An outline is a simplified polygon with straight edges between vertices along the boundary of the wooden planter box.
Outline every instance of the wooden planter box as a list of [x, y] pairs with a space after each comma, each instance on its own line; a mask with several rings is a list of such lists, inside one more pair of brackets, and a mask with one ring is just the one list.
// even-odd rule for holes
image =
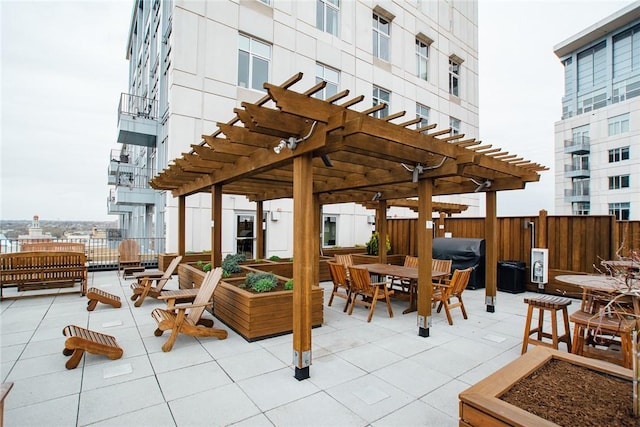
[[326, 257], [332, 257], [336, 255], [336, 254], [340, 255], [351, 254], [366, 254], [366, 247], [361, 246], [359, 247], [350, 247], [328, 248], [322, 248], [322, 254]]
[[[222, 280], [214, 293], [214, 315], [232, 329], [245, 338], [249, 342], [274, 336], [290, 333], [293, 328], [293, 291], [276, 291], [257, 294], [238, 288], [237, 284], [244, 282], [244, 278], [235, 278]], [[318, 286], [313, 286], [312, 293], [312, 327], [322, 326], [323, 321], [323, 289]]]
[[[209, 262], [211, 258], [211, 253], [201, 253], [195, 253], [185, 254], [182, 259], [180, 263], [194, 263], [198, 261]], [[164, 271], [166, 270], [173, 259], [179, 255], [176, 253], [163, 253], [158, 255], [158, 269]]]
[[[525, 427], [556, 426], [558, 425], [504, 401], [499, 398], [521, 380], [527, 377], [534, 371], [553, 359], [561, 360], [596, 371], [618, 377], [629, 381], [629, 399], [631, 399], [632, 386], [631, 384], [632, 374], [631, 370], [605, 362], [538, 346], [466, 390], [459, 394], [459, 426], [521, 426]], [[576, 402], [577, 405], [589, 405], [589, 402]], [[563, 408], [553, 408], [559, 412]]]
[[[293, 277], [293, 262], [289, 261], [278, 261], [262, 260], [258, 263], [252, 262], [242, 263], [241, 266], [245, 271], [252, 271], [271, 272], [278, 276], [289, 278]], [[331, 280], [331, 278], [327, 262], [334, 259], [330, 257], [321, 257], [319, 261], [319, 281], [322, 282]]]

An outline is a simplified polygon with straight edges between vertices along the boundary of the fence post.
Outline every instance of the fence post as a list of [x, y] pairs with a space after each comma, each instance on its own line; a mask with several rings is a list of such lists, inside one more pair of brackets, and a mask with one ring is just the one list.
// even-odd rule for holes
[[548, 241], [547, 214], [546, 210], [543, 209], [539, 211], [538, 228], [538, 233], [536, 245], [540, 248], [548, 248]]

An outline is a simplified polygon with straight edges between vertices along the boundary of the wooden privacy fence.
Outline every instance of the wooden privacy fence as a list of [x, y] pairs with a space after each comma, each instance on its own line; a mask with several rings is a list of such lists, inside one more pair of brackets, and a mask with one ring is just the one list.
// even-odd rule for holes
[[[548, 216], [544, 210], [537, 216], [513, 217], [498, 217], [498, 260], [512, 260], [523, 261], [529, 266], [532, 246], [549, 249], [549, 269], [575, 272], [594, 273], [594, 265], [599, 266], [602, 259], [615, 259], [619, 256], [628, 256], [630, 250], [640, 250], [640, 221], [616, 221], [614, 216]], [[393, 254], [417, 255], [417, 219], [388, 219], [388, 231]], [[451, 233], [451, 237], [468, 238], [485, 238], [485, 218], [444, 218], [440, 217], [434, 229], [435, 237], [443, 237], [445, 233]]]

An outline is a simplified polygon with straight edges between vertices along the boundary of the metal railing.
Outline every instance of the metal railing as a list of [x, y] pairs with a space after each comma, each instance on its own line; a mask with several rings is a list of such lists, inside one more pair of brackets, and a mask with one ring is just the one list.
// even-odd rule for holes
[[[118, 245], [124, 238], [115, 236], [112, 238], [78, 238], [52, 239], [53, 242], [82, 243], [85, 245], [85, 253], [87, 257], [89, 271], [116, 270], [118, 263]], [[140, 248], [141, 260], [142, 265], [146, 268], [158, 268], [158, 254], [165, 252], [165, 238], [131, 238], [137, 242]], [[30, 239], [0, 239], [0, 253], [7, 253], [20, 252], [22, 248], [22, 243], [29, 243]]]
[[159, 118], [158, 111], [158, 101], [153, 99], [143, 97], [126, 93], [121, 93], [118, 111], [118, 126], [119, 124], [120, 116], [125, 115], [156, 120]]

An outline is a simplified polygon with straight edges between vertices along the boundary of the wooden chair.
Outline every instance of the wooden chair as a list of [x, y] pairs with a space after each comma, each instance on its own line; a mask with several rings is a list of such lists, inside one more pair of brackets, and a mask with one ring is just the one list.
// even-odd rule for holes
[[[158, 324], [158, 326], [154, 333], [158, 337], [162, 335], [164, 331], [171, 330], [171, 334], [162, 347], [163, 351], [167, 352], [171, 350], [177, 338], [179, 333], [196, 337], [216, 337], [220, 339], [226, 339], [228, 334], [226, 330], [222, 329], [213, 328], [213, 323], [208, 319], [201, 319], [206, 307], [211, 305], [211, 301], [213, 297], [214, 291], [222, 277], [223, 271], [220, 266], [207, 274], [192, 304], [175, 304], [169, 300], [176, 297], [160, 295], [158, 299], [163, 299], [167, 300], [171, 308], [164, 309], [156, 308], [151, 314]], [[205, 326], [203, 320], [209, 320]]]
[[118, 272], [123, 271], [123, 278], [128, 270], [142, 271], [140, 251], [138, 243], [132, 239], [127, 239], [120, 242], [118, 250]]
[[344, 265], [347, 268], [354, 265], [353, 263], [353, 259], [351, 254], [344, 254], [342, 255], [336, 255], [334, 256], [335, 262], [336, 263]]
[[[408, 280], [404, 280], [400, 278], [396, 277], [392, 277], [391, 280], [391, 285], [390, 285], [392, 289], [397, 290], [404, 293], [409, 293], [410, 291], [411, 282]], [[418, 268], [418, 257], [406, 255], [404, 261], [403, 266], [405, 267]]]
[[446, 282], [449, 281], [449, 277], [451, 273], [452, 264], [452, 260], [436, 259], [432, 259], [432, 271], [441, 271], [449, 273], [446, 277], [439, 278], [438, 283]]
[[8, 382], [6, 383], [2, 383], [0, 389], [0, 427], [4, 425], [3, 421], [4, 409], [4, 402], [9, 392], [12, 388], [14, 383], [12, 382]]
[[[355, 305], [362, 305], [369, 308], [369, 313], [367, 322], [370, 322], [374, 312], [377, 301], [383, 299], [386, 301], [389, 317], [393, 317], [393, 312], [389, 297], [394, 291], [387, 288], [388, 282], [382, 282], [372, 283], [369, 272], [365, 268], [349, 267], [351, 286], [351, 297], [349, 315], [351, 315]], [[360, 300], [356, 299], [359, 295], [363, 298]]]
[[[434, 289], [432, 297], [432, 301], [440, 303], [438, 305], [437, 312], [439, 313], [444, 306], [447, 318], [450, 325], [453, 325], [453, 322], [450, 311], [453, 308], [460, 307], [463, 315], [464, 319], [468, 319], [462, 298], [462, 292], [466, 289], [473, 268], [469, 268], [462, 270], [455, 270], [449, 283], [433, 283]], [[450, 299], [454, 297], [459, 300], [455, 303], [451, 303]]]
[[327, 262], [333, 284], [333, 289], [327, 306], [331, 306], [335, 296], [346, 299], [345, 307], [342, 312], [346, 312], [350, 301], [351, 295], [350, 284], [347, 277], [347, 268], [342, 264], [331, 262]]
[[171, 262], [166, 270], [157, 278], [155, 273], [147, 275], [143, 274], [137, 277], [137, 281], [131, 284], [130, 286], [133, 292], [131, 299], [136, 307], [139, 307], [147, 296], [156, 299], [160, 296], [165, 285], [171, 278], [174, 272], [181, 260], [183, 256], [176, 256]]

